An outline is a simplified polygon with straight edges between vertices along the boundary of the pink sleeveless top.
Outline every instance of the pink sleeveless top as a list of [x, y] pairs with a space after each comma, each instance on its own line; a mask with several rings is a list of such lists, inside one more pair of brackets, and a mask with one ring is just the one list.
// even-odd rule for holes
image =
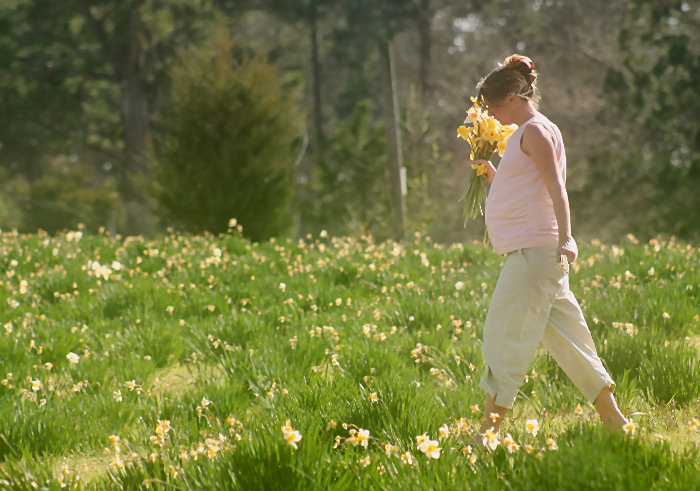
[[566, 156], [561, 134], [557, 126], [539, 113], [524, 123], [511, 135], [491, 186], [485, 206], [485, 219], [492, 245], [499, 255], [523, 248], [558, 245], [558, 229], [552, 201], [540, 174], [531, 158], [521, 150], [520, 142], [524, 130], [530, 123], [538, 123], [548, 130], [554, 144], [558, 167], [565, 183], [566, 177]]

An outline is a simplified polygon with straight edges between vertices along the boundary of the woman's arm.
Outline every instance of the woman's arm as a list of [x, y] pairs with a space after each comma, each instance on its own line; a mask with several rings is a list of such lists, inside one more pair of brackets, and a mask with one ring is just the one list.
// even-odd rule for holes
[[556, 156], [554, 146], [549, 133], [544, 128], [537, 124], [530, 124], [524, 129], [521, 144], [522, 151], [530, 156], [543, 179], [548, 192], [552, 200], [559, 233], [558, 255], [566, 255], [570, 264], [575, 260], [578, 252], [576, 244], [571, 234], [570, 211], [567, 192], [559, 169], [556, 162]]

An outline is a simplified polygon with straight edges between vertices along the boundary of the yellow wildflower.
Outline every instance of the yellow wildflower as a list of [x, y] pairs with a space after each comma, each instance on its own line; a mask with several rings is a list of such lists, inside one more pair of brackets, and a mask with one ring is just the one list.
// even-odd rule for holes
[[389, 457], [399, 452], [399, 448], [398, 446], [387, 443], [386, 443], [384, 447], [385, 451], [385, 454]]
[[441, 449], [439, 448], [437, 440], [428, 440], [423, 443], [419, 449], [425, 454], [429, 457], [437, 460], [440, 456]]
[[425, 442], [429, 440], [429, 436], [428, 435], [424, 433], [424, 434], [416, 436], [415, 438], [416, 438], [417, 447], [420, 448], [420, 446], [424, 444]]
[[442, 425], [439, 429], [439, 434], [441, 438], [444, 438], [448, 436], [449, 434], [449, 427], [445, 424], [446, 425]]
[[163, 437], [167, 435], [171, 428], [170, 421], [168, 420], [158, 420], [158, 423], [155, 429], [155, 433], [160, 436]]
[[282, 431], [286, 442], [294, 448], [296, 449], [298, 448], [297, 443], [303, 438], [299, 431], [293, 429], [291, 425], [291, 420], [287, 419], [282, 427]]
[[535, 437], [536, 437], [539, 430], [539, 424], [537, 420], [535, 419], [528, 419], [526, 422], [526, 430], [530, 433]]
[[508, 451], [509, 453], [513, 453], [517, 451], [520, 447], [514, 440], [510, 433], [508, 433], [504, 439], [503, 444]]
[[356, 434], [356, 438], [359, 445], [365, 448], [367, 448], [369, 439], [370, 438], [370, 434], [369, 430], [360, 428], [357, 432]]
[[477, 164], [475, 163], [471, 165], [472, 169], [476, 171], [476, 175], [479, 176], [486, 175], [487, 173], [487, 166], [484, 164]]
[[499, 439], [497, 434], [492, 427], [487, 430], [482, 436], [482, 441], [484, 446], [489, 448], [494, 451], [500, 443]]

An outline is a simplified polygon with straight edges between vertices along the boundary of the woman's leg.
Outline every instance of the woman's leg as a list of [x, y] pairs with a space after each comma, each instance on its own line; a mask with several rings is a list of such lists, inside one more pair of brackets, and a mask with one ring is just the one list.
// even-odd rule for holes
[[[479, 385], [493, 400], [487, 397], [484, 418], [489, 418], [491, 412], [499, 413], [499, 408], [510, 408], [523, 381], [528, 367], [533, 359], [548, 321], [551, 307], [561, 286], [556, 280], [552, 280], [552, 275], [560, 275], [557, 264], [554, 260], [556, 247], [549, 247], [516, 252], [507, 258], [494, 290], [484, 324], [482, 351], [485, 367]], [[542, 268], [539, 261], [535, 261], [538, 255], [546, 254], [548, 268]]]
[[550, 312], [549, 321], [542, 338], [542, 343], [579, 389], [596, 408], [604, 425], [611, 430], [617, 429], [628, 423], [618, 408], [612, 392], [614, 382], [604, 367], [598, 355], [591, 335], [580, 307], [573, 294], [568, 288], [568, 281], [562, 293], [555, 301]]
[[496, 405], [495, 399], [488, 394], [486, 394], [485, 402], [484, 415], [481, 421], [481, 425], [479, 431], [480, 434], [484, 434], [488, 429], [492, 428], [494, 432], [498, 433], [502, 422], [508, 412], [508, 408]]

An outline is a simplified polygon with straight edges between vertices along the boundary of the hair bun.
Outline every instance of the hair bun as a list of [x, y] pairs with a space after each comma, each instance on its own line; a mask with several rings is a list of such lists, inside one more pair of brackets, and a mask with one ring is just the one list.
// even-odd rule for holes
[[531, 59], [525, 56], [517, 54], [509, 55], [504, 61], [503, 66], [505, 68], [515, 68], [521, 73], [530, 85], [534, 84], [538, 75], [535, 70], [535, 66]]

